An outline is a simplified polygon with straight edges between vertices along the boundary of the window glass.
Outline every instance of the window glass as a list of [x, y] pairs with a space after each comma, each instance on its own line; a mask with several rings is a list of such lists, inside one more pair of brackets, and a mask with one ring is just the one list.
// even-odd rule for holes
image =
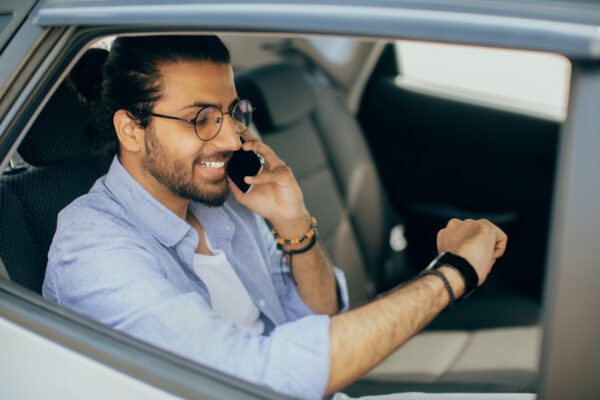
[[0, 32], [2, 32], [8, 25], [11, 19], [11, 14], [0, 14]]
[[563, 120], [566, 114], [570, 73], [570, 62], [560, 55], [527, 51], [485, 48], [481, 47], [405, 41], [398, 41], [396, 46], [398, 65], [402, 75], [398, 78], [399, 83], [436, 91], [441, 94], [469, 101], [476, 101], [484, 104], [523, 111], [554, 119]]
[[352, 55], [357, 45], [356, 40], [347, 38], [333, 37], [308, 37], [307, 40], [318, 53], [325, 59], [332, 63], [341, 64], [348, 60]]

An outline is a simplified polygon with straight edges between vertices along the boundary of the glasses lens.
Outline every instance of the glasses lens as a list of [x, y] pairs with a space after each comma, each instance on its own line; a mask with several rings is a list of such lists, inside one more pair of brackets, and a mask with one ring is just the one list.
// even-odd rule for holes
[[247, 100], [240, 100], [234, 107], [231, 114], [234, 122], [237, 133], [241, 134], [247, 131], [252, 119], [252, 107], [251, 103]]
[[195, 121], [195, 130], [198, 137], [202, 140], [206, 141], [211, 139], [217, 135], [223, 123], [223, 114], [219, 108], [213, 106], [209, 106], [200, 110], [196, 116]]

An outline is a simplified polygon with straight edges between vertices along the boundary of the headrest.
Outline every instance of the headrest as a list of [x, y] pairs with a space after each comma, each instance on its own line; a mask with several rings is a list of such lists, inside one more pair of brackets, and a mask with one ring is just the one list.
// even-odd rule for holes
[[313, 93], [308, 83], [303, 76], [302, 70], [293, 64], [277, 63], [258, 67], [241, 72], [236, 79], [237, 90], [240, 97], [249, 99], [256, 109], [253, 119], [261, 133], [267, 133], [284, 128], [291, 125], [310, 114], [315, 108], [315, 101]]
[[47, 166], [86, 156], [91, 154], [91, 146], [89, 138], [85, 131], [90, 117], [90, 113], [84, 103], [80, 101], [74, 89], [64, 81], [52, 96], [34, 123], [19, 147], [18, 152], [26, 162], [34, 166]]

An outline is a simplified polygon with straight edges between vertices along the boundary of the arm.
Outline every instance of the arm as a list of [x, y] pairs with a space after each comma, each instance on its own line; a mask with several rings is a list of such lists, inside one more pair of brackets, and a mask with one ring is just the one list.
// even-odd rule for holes
[[254, 336], [240, 330], [231, 322], [222, 318], [212, 310], [207, 301], [193, 286], [175, 277], [180, 273], [184, 276], [184, 272], [176, 268], [165, 269], [165, 261], [156, 251], [148, 248], [146, 238], [127, 232], [127, 227], [107, 221], [90, 224], [78, 221], [57, 234], [49, 258], [48, 272], [44, 286], [46, 297], [109, 326], [184, 357], [249, 381], [266, 386], [294, 397], [320, 398], [325, 390], [329, 361], [329, 317], [324, 315], [311, 315], [277, 327], [267, 336]]
[[[320, 241], [318, 239], [314, 246], [308, 251], [298, 254], [293, 255], [293, 262], [290, 263], [290, 257], [286, 255], [287, 263], [293, 266], [292, 273], [297, 285], [298, 292], [306, 304], [317, 314], [327, 314], [332, 315], [336, 314], [339, 310], [336, 287], [337, 283], [333, 270], [332, 264]], [[308, 217], [308, 225], [305, 219], [302, 223], [298, 224], [299, 229], [294, 229], [295, 225], [290, 223], [277, 224], [282, 228], [278, 230], [275, 224], [272, 224], [281, 236], [290, 238], [302, 236], [307, 231], [310, 224], [310, 217]], [[300, 249], [307, 245], [304, 243], [297, 245], [284, 245], [283, 249], [287, 251], [291, 250]], [[296, 232], [303, 232], [299, 234]]]
[[[436, 276], [424, 276], [376, 301], [352, 311], [331, 318], [329, 336], [330, 346], [329, 375], [325, 394], [331, 394], [357, 379], [384, 359], [420, 330], [448, 305], [449, 297], [442, 280]], [[244, 194], [233, 185], [231, 189], [239, 202], [270, 221], [281, 237], [291, 238], [303, 236], [310, 224], [308, 213], [305, 208], [301, 192], [290, 169], [278, 158], [268, 146], [254, 139], [243, 144], [243, 150], [253, 150], [263, 155], [267, 163], [265, 169], [255, 177], [245, 177], [246, 182], [255, 185], [251, 192]], [[474, 266], [479, 278], [479, 284], [483, 283], [496, 259], [503, 254], [507, 239], [504, 233], [488, 221], [465, 221], [451, 220], [446, 228], [438, 233], [438, 252], [450, 252], [463, 256]], [[332, 267], [320, 247], [316, 247], [294, 259], [293, 268], [301, 298], [314, 310], [325, 310], [331, 314], [338, 310]], [[463, 294], [465, 286], [461, 276], [452, 268], [445, 266], [438, 269], [446, 276], [457, 298]]]
[[[427, 275], [393, 291], [382, 298], [357, 309], [333, 317], [330, 326], [330, 363], [329, 378], [326, 393], [331, 394], [354, 381], [379, 363], [420, 330], [448, 305], [449, 295], [441, 279], [435, 276]], [[440, 252], [448, 251], [462, 256], [469, 260], [476, 270], [480, 285], [484, 282], [496, 259], [503, 254], [507, 239], [506, 235], [488, 221], [465, 221], [451, 220], [446, 228], [438, 233], [438, 248]], [[465, 284], [458, 272], [446, 265], [439, 269], [448, 280], [457, 299], [464, 293]]]
[[[241, 146], [244, 150], [255, 151], [263, 156], [265, 160], [265, 165], [263, 171], [255, 177], [246, 177], [246, 182], [255, 186], [249, 193], [242, 193], [232, 182], [230, 185], [236, 198], [239, 202], [269, 221], [282, 238], [294, 238], [303, 236], [310, 227], [310, 215], [305, 207], [302, 194], [290, 168], [283, 163], [268, 146], [251, 137]], [[302, 299], [315, 313], [333, 315], [339, 311], [337, 296], [336, 281], [332, 265], [319, 241], [309, 251], [293, 256], [293, 275], [297, 283], [297, 289]], [[285, 246], [283, 250], [291, 250], [305, 247], [305, 243], [293, 246]]]

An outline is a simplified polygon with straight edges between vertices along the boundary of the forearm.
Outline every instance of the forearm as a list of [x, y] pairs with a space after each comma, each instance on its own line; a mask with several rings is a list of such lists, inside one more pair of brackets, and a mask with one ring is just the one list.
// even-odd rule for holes
[[323, 247], [318, 239], [314, 246], [307, 252], [291, 256], [286, 256], [288, 263], [291, 267], [293, 276], [296, 283], [298, 292], [305, 303], [316, 313], [334, 315], [339, 311], [339, 307], [337, 295], [337, 284], [332, 264]]
[[[326, 394], [331, 394], [353, 382], [374, 367], [425, 326], [449, 304], [449, 295], [441, 279], [437, 276], [427, 275], [393, 291], [385, 296], [364, 306], [331, 318], [330, 333], [330, 371]], [[456, 271], [448, 267], [443, 267], [439, 269], [447, 277], [457, 298], [464, 292], [464, 282]]]
[[[309, 250], [298, 254], [286, 255], [286, 259], [291, 268], [291, 272], [297, 285], [297, 291], [305, 303], [316, 313], [334, 315], [339, 311], [336, 286], [337, 284], [332, 264], [321, 243], [318, 239]], [[301, 236], [307, 232], [310, 227], [310, 215], [295, 222], [280, 223], [274, 226], [280, 236], [289, 238]], [[301, 250], [309, 246], [309, 238], [301, 243], [293, 245], [283, 245], [283, 250], [287, 252], [295, 250]]]

